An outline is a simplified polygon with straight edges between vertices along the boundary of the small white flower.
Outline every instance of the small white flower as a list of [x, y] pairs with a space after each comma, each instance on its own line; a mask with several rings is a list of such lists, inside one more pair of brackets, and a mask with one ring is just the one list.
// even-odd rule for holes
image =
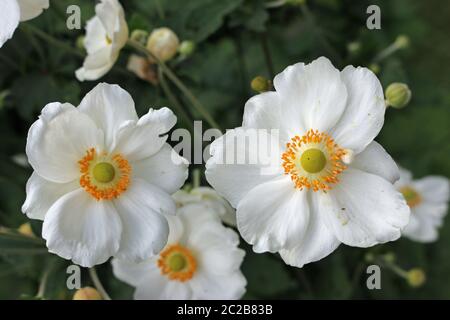
[[134, 263], [120, 259], [112, 259], [113, 270], [116, 277], [137, 288], [133, 297], [138, 300], [149, 299], [214, 299], [239, 299], [245, 293], [246, 281], [240, 269], [245, 252], [238, 248], [239, 238], [236, 232], [222, 225], [220, 220], [216, 213], [211, 210], [210, 206], [203, 203], [189, 203], [177, 209], [177, 215], [168, 217], [170, 233], [168, 244], [158, 257], [153, 257], [141, 263]]
[[81, 81], [88, 80], [97, 80], [107, 73], [113, 66], [117, 60], [121, 49], [125, 46], [128, 39], [128, 27], [125, 18], [124, 12], [122, 7], [118, 0], [102, 0], [95, 8], [96, 15], [87, 22], [86, 31], [86, 36], [84, 42], [85, 47], [88, 54], [81, 68], [76, 71], [76, 78]]
[[17, 28], [20, 21], [26, 21], [34, 18], [41, 14], [43, 10], [49, 8], [49, 0], [0, 0], [0, 49], [6, 41], [12, 37], [14, 32]]
[[151, 110], [139, 119], [131, 96], [119, 86], [101, 83], [88, 93], [77, 108], [70, 104], [52, 103], [45, 106], [40, 117], [30, 128], [26, 148], [28, 159], [34, 171], [26, 186], [27, 197], [22, 209], [29, 218], [44, 220], [42, 235], [46, 240], [49, 251], [83, 266], [88, 267], [105, 262], [111, 256], [140, 261], [158, 253], [166, 244], [168, 237], [168, 223], [163, 214], [175, 214], [176, 206], [170, 195], [180, 188], [187, 177], [187, 161], [179, 156], [166, 142], [168, 132], [176, 122], [176, 116], [168, 109]]
[[191, 203], [201, 203], [205, 205], [209, 208], [220, 217], [223, 222], [231, 226], [236, 226], [236, 218], [235, 211], [226, 200], [217, 193], [214, 189], [207, 187], [199, 187], [193, 189], [189, 191], [183, 190], [177, 191], [173, 196], [178, 206], [182, 206]]
[[448, 207], [448, 202], [450, 198], [450, 190], [449, 181], [446, 177], [438, 176], [429, 176], [416, 180], [412, 180], [412, 173], [400, 167], [400, 179], [395, 185], [405, 198], [411, 210], [411, 215], [409, 223], [402, 232], [403, 235], [415, 241], [424, 243], [436, 241], [438, 238], [438, 229], [442, 226], [444, 217], [447, 213]]
[[[288, 67], [274, 79], [275, 92], [266, 92], [253, 97], [246, 103], [242, 127], [229, 131], [211, 144], [211, 157], [207, 163], [206, 176], [211, 185], [237, 209], [237, 226], [244, 239], [252, 245], [255, 252], [279, 252], [286, 263], [300, 267], [307, 263], [319, 260], [331, 253], [342, 243], [352, 246], [365, 247], [398, 239], [409, 218], [409, 209], [400, 193], [393, 186], [399, 175], [397, 165], [381, 146], [373, 141], [383, 125], [385, 109], [383, 91], [378, 79], [369, 69], [349, 66], [340, 73], [327, 58], [322, 57], [307, 65], [300, 63]], [[270, 146], [269, 165], [258, 157], [260, 144], [235, 143], [237, 137], [241, 141], [257, 129], [260, 140], [265, 140], [265, 145]], [[254, 163], [233, 164], [223, 163], [224, 155], [236, 154], [241, 158], [259, 160]], [[261, 129], [279, 129], [279, 136]]]

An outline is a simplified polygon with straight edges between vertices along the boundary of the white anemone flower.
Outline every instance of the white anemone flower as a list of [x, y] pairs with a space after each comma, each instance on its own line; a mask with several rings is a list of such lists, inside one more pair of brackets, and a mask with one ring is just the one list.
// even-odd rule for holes
[[125, 18], [124, 11], [118, 0], [102, 0], [95, 8], [96, 15], [87, 22], [86, 31], [86, 35], [84, 43], [87, 53], [85, 60], [82, 67], [76, 71], [76, 76], [79, 81], [90, 80], [97, 80], [106, 74], [113, 66], [117, 60], [121, 49], [125, 46], [128, 39], [129, 30]]
[[433, 242], [438, 239], [438, 229], [442, 226], [444, 218], [447, 213], [448, 207], [448, 202], [450, 198], [450, 188], [449, 181], [446, 177], [440, 176], [427, 176], [417, 180], [413, 180], [411, 172], [400, 167], [400, 179], [395, 185], [405, 198], [411, 210], [411, 215], [409, 223], [402, 232], [404, 236], [414, 241], [426, 243]]
[[239, 238], [236, 232], [229, 228], [223, 226], [218, 216], [208, 204], [199, 202], [186, 204], [178, 208], [176, 216], [168, 216], [170, 230], [169, 241], [158, 257], [153, 257], [140, 263], [135, 263], [115, 258], [112, 262], [114, 274], [119, 279], [135, 287], [134, 298], [138, 300], [152, 299], [157, 300], [181, 300], [206, 299], [210, 300], [221, 299], [231, 300], [241, 298], [245, 292], [246, 280], [240, 269], [245, 252], [238, 248]]
[[[357, 247], [366, 247], [398, 239], [409, 218], [409, 209], [402, 196], [392, 184], [399, 178], [398, 166], [381, 146], [373, 140], [382, 128], [385, 110], [383, 90], [377, 77], [367, 68], [348, 66], [341, 72], [334, 67], [328, 59], [321, 57], [309, 64], [298, 63], [287, 68], [275, 77], [274, 84], [276, 91], [263, 93], [253, 97], [246, 103], [242, 127], [230, 131], [212, 143], [210, 151], [212, 156], [207, 163], [206, 177], [212, 186], [236, 208], [238, 230], [246, 241], [252, 245], [255, 252], [279, 252], [287, 264], [300, 267], [307, 263], [319, 260], [330, 254], [342, 243]], [[247, 143], [246, 138], [256, 132], [258, 136], [258, 143]], [[262, 144], [269, 150], [267, 159], [260, 157]], [[246, 161], [230, 163], [234, 155]]]
[[36, 17], [42, 13], [44, 9], [49, 8], [49, 0], [0, 0], [0, 49], [6, 41], [12, 37], [16, 29], [21, 21], [25, 21], [30, 20]]
[[180, 188], [187, 177], [187, 161], [181, 157], [166, 143], [167, 133], [176, 123], [176, 116], [168, 109], [151, 110], [139, 119], [131, 96], [119, 86], [101, 83], [88, 93], [77, 108], [70, 104], [51, 103], [44, 107], [39, 118], [30, 128], [25, 152], [34, 171], [26, 186], [27, 197], [22, 209], [29, 218], [43, 220], [43, 235], [49, 251], [85, 267], [89, 267], [105, 262], [109, 257], [114, 256], [135, 261], [140, 261], [158, 253], [166, 245], [169, 230], [165, 214], [175, 214], [176, 206], [170, 195]]
[[188, 191], [184, 190], [177, 191], [173, 196], [178, 206], [182, 206], [191, 203], [201, 203], [209, 207], [215, 213], [220, 217], [223, 222], [231, 226], [236, 226], [236, 220], [235, 209], [231, 207], [231, 205], [213, 189], [209, 187], [198, 187], [192, 189]]

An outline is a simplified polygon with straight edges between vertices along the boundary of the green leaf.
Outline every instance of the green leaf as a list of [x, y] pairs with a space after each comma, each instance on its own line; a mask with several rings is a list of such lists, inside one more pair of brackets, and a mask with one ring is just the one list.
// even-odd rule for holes
[[9, 254], [16, 254], [18, 255], [23, 254], [27, 255], [40, 254], [47, 254], [48, 251], [43, 240], [36, 238], [29, 237], [18, 234], [10, 233], [0, 233], [0, 255]]

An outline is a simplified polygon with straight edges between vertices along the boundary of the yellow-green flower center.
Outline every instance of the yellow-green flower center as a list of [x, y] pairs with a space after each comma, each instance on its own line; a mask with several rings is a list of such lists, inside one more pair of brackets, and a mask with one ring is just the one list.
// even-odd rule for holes
[[326, 165], [327, 161], [325, 156], [323, 152], [321, 150], [314, 148], [312, 148], [307, 150], [302, 153], [300, 159], [300, 163], [303, 169], [309, 173], [317, 173], [323, 170]]
[[186, 258], [181, 254], [174, 254], [169, 258], [168, 265], [172, 272], [177, 272], [182, 270], [186, 267], [187, 263]]
[[96, 181], [102, 183], [108, 183], [112, 181], [114, 179], [115, 175], [115, 169], [113, 165], [109, 163], [105, 162], [101, 162], [97, 164], [96, 164], [94, 168], [93, 169], [93, 175]]
[[400, 191], [403, 195], [409, 207], [411, 207], [411, 208], [418, 205], [421, 201], [421, 197], [419, 193], [414, 189], [412, 187], [406, 186], [402, 188], [401, 187]]

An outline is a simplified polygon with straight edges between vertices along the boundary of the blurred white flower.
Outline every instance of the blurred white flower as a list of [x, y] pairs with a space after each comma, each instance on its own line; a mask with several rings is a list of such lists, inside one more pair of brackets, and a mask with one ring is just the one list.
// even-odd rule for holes
[[20, 21], [26, 21], [34, 18], [41, 14], [43, 10], [49, 8], [49, 0], [0, 0], [0, 49], [6, 41], [12, 37], [14, 32], [17, 28]]
[[235, 211], [225, 199], [219, 195], [217, 193], [214, 189], [207, 187], [199, 187], [193, 189], [189, 191], [183, 190], [177, 191], [173, 196], [176, 202], [177, 206], [181, 206], [192, 203], [199, 203], [203, 204], [212, 210], [216, 214], [220, 217], [222, 221], [231, 226], [236, 226], [236, 218]]
[[113, 259], [112, 263], [115, 277], [137, 288], [133, 297], [138, 300], [149, 299], [228, 299], [238, 299], [245, 293], [246, 281], [240, 269], [245, 252], [238, 248], [239, 238], [236, 232], [222, 225], [218, 216], [207, 206], [202, 203], [189, 203], [177, 209], [177, 215], [168, 217], [170, 233], [167, 245], [158, 257], [153, 257], [141, 263], [134, 263], [120, 259]]
[[101, 83], [88, 93], [77, 108], [67, 103], [52, 103], [45, 106], [40, 117], [30, 128], [26, 148], [28, 159], [34, 171], [26, 186], [27, 197], [22, 209], [29, 218], [43, 220], [42, 237], [46, 239], [48, 250], [87, 268], [104, 262], [112, 255], [135, 261], [140, 261], [158, 253], [166, 244], [168, 236], [168, 223], [163, 214], [175, 214], [176, 206], [170, 195], [180, 188], [187, 177], [187, 161], [179, 156], [166, 142], [168, 132], [176, 122], [176, 116], [168, 109], [151, 110], [139, 119], [131, 96], [119, 86]]
[[118, 0], [102, 0], [95, 8], [96, 15], [87, 22], [86, 31], [86, 36], [84, 40], [84, 44], [88, 55], [86, 57], [82, 67], [76, 71], [76, 76], [79, 81], [89, 80], [97, 80], [107, 73], [113, 66], [117, 60], [121, 49], [125, 46], [128, 39], [128, 27], [125, 18], [123, 9]]
[[432, 242], [438, 240], [438, 229], [442, 226], [444, 217], [447, 213], [448, 207], [448, 202], [450, 198], [450, 190], [449, 181], [446, 177], [438, 176], [429, 176], [416, 180], [412, 180], [412, 173], [405, 169], [400, 168], [400, 180], [396, 182], [395, 186], [402, 193], [411, 209], [411, 215], [409, 223], [402, 232], [403, 235], [417, 242]]
[[[211, 157], [207, 163], [206, 176], [211, 185], [237, 209], [237, 227], [243, 238], [252, 245], [255, 252], [279, 252], [286, 263], [299, 267], [307, 263], [319, 260], [333, 252], [341, 243], [358, 247], [366, 247], [398, 239], [409, 218], [409, 209], [401, 194], [393, 186], [399, 174], [396, 164], [381, 146], [373, 140], [383, 126], [385, 109], [383, 90], [377, 77], [367, 68], [348, 66], [340, 73], [327, 58], [322, 57], [307, 65], [300, 63], [288, 67], [274, 78], [275, 92], [266, 92], [253, 97], [246, 103], [242, 127], [229, 131], [211, 144]], [[262, 163], [258, 157], [260, 144], [236, 143], [236, 137], [245, 142], [247, 134], [258, 129], [259, 140], [266, 140], [266, 145], [270, 146], [269, 163]], [[257, 159], [256, 163], [233, 164], [223, 163], [224, 154], [237, 154], [246, 159]], [[278, 137], [263, 129], [279, 129]]]

